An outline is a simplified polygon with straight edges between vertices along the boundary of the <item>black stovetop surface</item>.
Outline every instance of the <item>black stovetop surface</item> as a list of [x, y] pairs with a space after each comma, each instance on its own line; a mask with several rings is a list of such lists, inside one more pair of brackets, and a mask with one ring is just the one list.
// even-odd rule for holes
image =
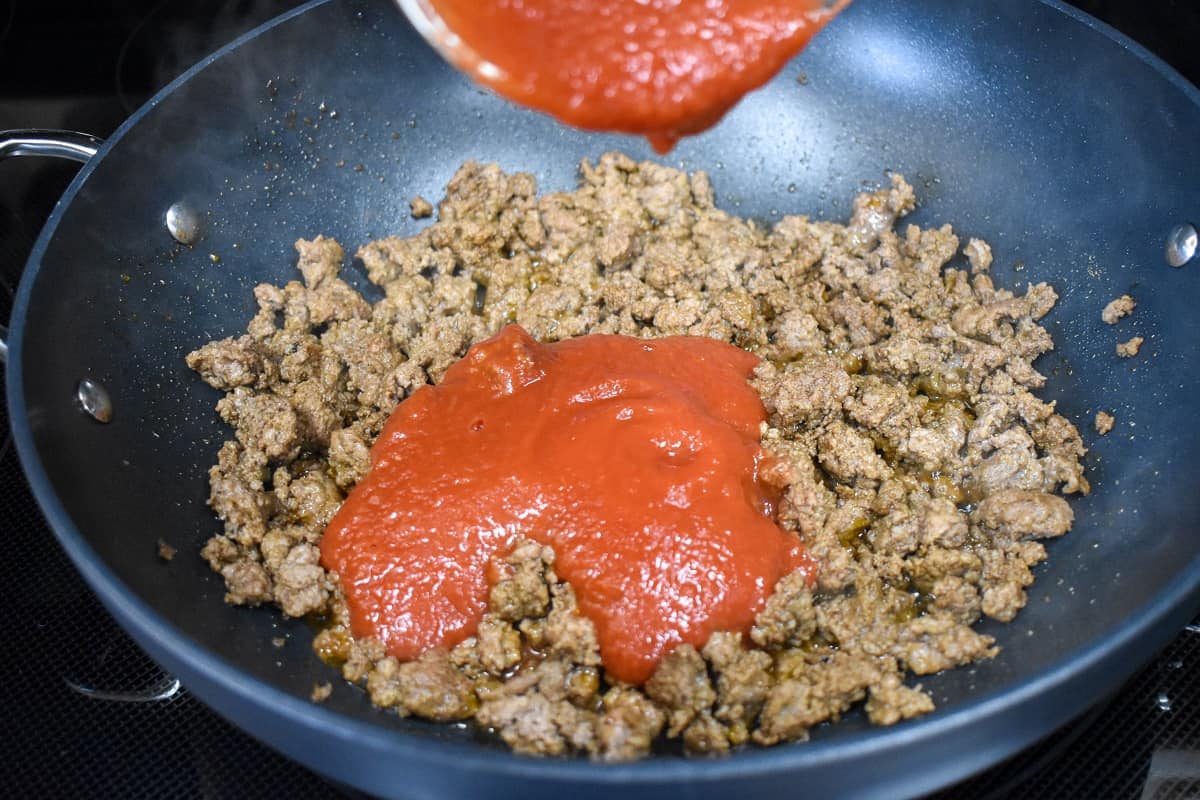
[[[237, 797], [348, 798], [361, 796], [329, 783], [262, 746], [212, 713], [148, 659], [120, 630], [81, 581], [42, 520], [7, 439], [7, 417], [0, 408], [0, 512], [5, 546], [0, 549], [0, 583], [13, 606], [0, 620], [0, 786], [11, 796], [95, 798], [124, 797], [216, 798]], [[0, 129], [23, 127], [66, 128], [107, 136], [161, 86], [219, 46], [298, 3], [291, 0], [100, 0], [91, 4], [58, 0], [0, 0]], [[1158, 799], [1200, 797], [1200, 629], [1189, 626], [1151, 663], [1115, 694], [1037, 745], [998, 766], [938, 795], [936, 799], [1105, 797]], [[73, 165], [21, 158], [0, 166], [0, 321], [7, 318], [23, 262], [44, 220], [76, 169]], [[1200, 3], [1184, 0], [1079, 0], [1074, 4], [1114, 25], [1168, 61], [1193, 82], [1200, 82]]]

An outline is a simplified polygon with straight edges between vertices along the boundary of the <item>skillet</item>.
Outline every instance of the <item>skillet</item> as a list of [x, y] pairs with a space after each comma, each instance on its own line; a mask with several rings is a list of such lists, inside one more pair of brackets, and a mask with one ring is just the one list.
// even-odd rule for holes
[[[1187, 156], [1200, 130], [1200, 97], [1195, 88], [1123, 37], [1055, 2], [858, 0], [775, 80], [709, 133], [681, 144], [666, 162], [711, 171], [723, 208], [770, 223], [786, 212], [845, 219], [852, 194], [896, 169], [915, 182], [922, 205], [911, 220], [923, 225], [951, 221], [959, 233], [992, 242], [998, 286], [1048, 279], [1063, 297], [1047, 321], [1058, 348], [1037, 364], [1050, 377], [1045, 393], [1085, 432], [1094, 494], [1075, 503], [1076, 529], [1052, 545], [1027, 609], [1012, 625], [983, 625], [1005, 648], [997, 660], [927, 679], [940, 710], [891, 729], [872, 729], [858, 716], [816, 731], [812, 742], [709, 760], [663, 755], [629, 766], [521, 759], [468, 729], [403, 720], [372, 710], [361, 693], [340, 687], [322, 707], [307, 702], [312, 685], [333, 676], [310, 652], [311, 630], [272, 613], [223, 606], [221, 581], [196, 554], [218, 525], [206, 506], [206, 471], [226, 433], [212, 409], [218, 396], [184, 368], [183, 355], [207, 339], [239, 333], [254, 310], [251, 287], [292, 277], [292, 240], [325, 232], [352, 248], [375, 237], [415, 232], [406, 201], [417, 192], [433, 199], [461, 161], [471, 157], [533, 172], [546, 190], [572, 187], [577, 160], [615, 148], [650, 158], [638, 140], [569, 131], [484, 93], [440, 61], [385, 0], [317, 0], [242, 38], [189, 71], [147, 104], [87, 161], [43, 230], [19, 288], [9, 334], [8, 397], [14, 439], [36, 497], [64, 548], [107, 608], [145, 649], [214, 709], [275, 748], [344, 783], [396, 797], [602, 795], [805, 793], [895, 797], [926, 792], [969, 774], [1038, 739], [1116, 686], [1167, 641], [1200, 605], [1198, 427], [1193, 423], [1200, 374], [1194, 350], [1198, 263], [1172, 270], [1163, 259], [1164, 237], [1200, 209], [1200, 168]], [[83, 377], [103, 385], [112, 401], [112, 422], [100, 425], [79, 411], [76, 393]], [[202, 230], [191, 247], [171, 239], [162, 219], [177, 202], [195, 214]], [[1126, 291], [1139, 300], [1134, 316], [1112, 329], [1098, 319], [1105, 302]], [[1115, 412], [1119, 428], [1103, 440], [1090, 434], [1090, 416], [1101, 408]], [[1113, 344], [1137, 333], [1148, 340], [1137, 360], [1118, 361]], [[168, 564], [155, 557], [159, 538], [180, 550]]]

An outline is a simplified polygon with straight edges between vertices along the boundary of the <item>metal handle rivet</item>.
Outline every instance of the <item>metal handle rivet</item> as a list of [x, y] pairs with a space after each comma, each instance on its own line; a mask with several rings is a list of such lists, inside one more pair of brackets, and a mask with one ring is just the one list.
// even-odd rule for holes
[[165, 216], [166, 226], [171, 236], [179, 243], [190, 246], [200, 239], [203, 225], [201, 216], [185, 203], [179, 201], [169, 207]]
[[1166, 240], [1165, 255], [1167, 263], [1173, 267], [1182, 267], [1196, 255], [1198, 244], [1198, 235], [1197, 230], [1191, 223], [1184, 223], [1175, 226], [1169, 233]]
[[107, 423], [112, 420], [113, 410], [111, 399], [106, 389], [99, 383], [89, 378], [84, 378], [79, 381], [76, 392], [76, 398], [79, 405], [84, 412], [100, 423]]

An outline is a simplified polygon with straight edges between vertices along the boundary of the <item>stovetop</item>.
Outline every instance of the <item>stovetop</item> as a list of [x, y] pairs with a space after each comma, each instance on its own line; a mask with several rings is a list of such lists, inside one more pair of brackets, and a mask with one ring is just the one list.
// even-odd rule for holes
[[[30, 494], [6, 433], [9, 421], [0, 408], [0, 512], [5, 546], [0, 552], [0, 583], [13, 606], [0, 619], [0, 786], [13, 796], [223, 798], [231, 797], [356, 798], [361, 795], [328, 782], [261, 745], [211, 712], [150, 660], [121, 631], [82, 582], [48, 530]], [[103, 0], [87, 4], [57, 0], [0, 0], [0, 129], [23, 127], [68, 128], [106, 136], [167, 81], [219, 46], [298, 3], [293, 0]], [[1200, 798], [1200, 619], [1114, 695], [1029, 750], [929, 800], [1090, 797], [1174, 799]], [[0, 165], [0, 321], [7, 319], [22, 266], [42, 223], [74, 173], [74, 165], [20, 158]], [[1104, 19], [1163, 57], [1193, 82], [1200, 82], [1200, 5], [1188, 0], [1078, 0], [1074, 4]]]

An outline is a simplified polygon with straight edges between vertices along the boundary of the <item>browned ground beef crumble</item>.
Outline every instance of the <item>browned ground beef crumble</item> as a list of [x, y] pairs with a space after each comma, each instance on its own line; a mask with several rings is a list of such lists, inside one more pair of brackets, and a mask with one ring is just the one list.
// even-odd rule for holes
[[421, 196], [416, 196], [410, 202], [410, 207], [411, 215], [417, 219], [429, 218], [433, 213], [433, 207], [431, 203]]
[[1144, 338], [1140, 336], [1135, 336], [1125, 342], [1117, 343], [1115, 350], [1118, 356], [1124, 358], [1130, 358], [1138, 354], [1144, 342]]
[[[836, 719], [861, 700], [871, 721], [885, 725], [932, 710], [933, 700], [905, 675], [926, 675], [995, 655], [995, 641], [970, 627], [983, 616], [1010, 621], [1025, 603], [1032, 567], [1047, 557], [1040, 539], [1064, 534], [1073, 511], [1060, 495], [1089, 490], [1079, 461], [1086, 451], [1075, 427], [1032, 393], [1045, 381], [1031, 363], [1053, 343], [1037, 322], [1057, 300], [1048, 284], [1028, 285], [1021, 296], [992, 286], [989, 245], [974, 239], [961, 249], [965, 269], [949, 266], [961, 247], [951, 228], [893, 230], [896, 220], [914, 207], [913, 190], [897, 175], [886, 188], [857, 197], [847, 226], [790, 215], [769, 229], [716, 209], [709, 178], [611, 154], [583, 166], [579, 190], [538, 196], [532, 176], [467, 162], [453, 178], [433, 224], [409, 239], [388, 238], [362, 246], [357, 255], [386, 296], [372, 306], [338, 276], [344, 250], [326, 237], [297, 243], [301, 280], [255, 288], [260, 309], [244, 336], [208, 343], [186, 359], [208, 383], [226, 392], [217, 411], [235, 430], [210, 472], [212, 507], [226, 527], [202, 552], [226, 581], [230, 604], [276, 603], [289, 616], [323, 615], [327, 622], [314, 647], [382, 707], [435, 720], [475, 719], [522, 753], [628, 759], [646, 755], [659, 736], [680, 737], [688, 752], [722, 752], [740, 744], [803, 740], [815, 724]], [[753, 380], [770, 414], [762, 445], [782, 460], [766, 477], [783, 491], [777, 522], [800, 537], [821, 564], [815, 590], [795, 575], [780, 582], [747, 638], [719, 632], [701, 649], [681, 645], [641, 688], [606, 679], [591, 623], [577, 612], [572, 588], [555, 577], [553, 551], [530, 541], [518, 541], [475, 638], [405, 664], [386, 656], [379, 641], [352, 639], [336, 578], [317, 563], [323, 527], [368, 467], [368, 448], [397, 403], [420, 385], [437, 380], [473, 344], [513, 321], [542, 341], [599, 332], [648, 337], [690, 333], [727, 340], [764, 358]]]
[[1113, 300], [1106, 305], [1102, 311], [1101, 315], [1102, 319], [1106, 324], [1113, 325], [1117, 323], [1120, 319], [1132, 313], [1136, 306], [1135, 300], [1130, 296], [1126, 294]]

